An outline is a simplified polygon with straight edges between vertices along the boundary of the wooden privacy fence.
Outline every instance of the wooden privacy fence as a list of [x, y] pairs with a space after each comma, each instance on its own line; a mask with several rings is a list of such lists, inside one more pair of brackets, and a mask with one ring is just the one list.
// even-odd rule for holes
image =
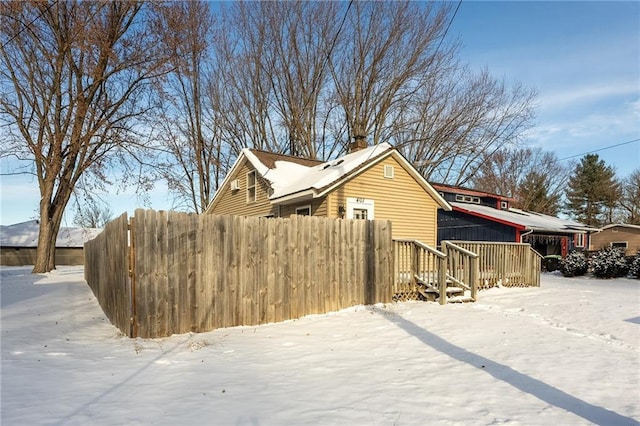
[[84, 272], [85, 278], [109, 320], [124, 333], [129, 334], [132, 313], [131, 309], [132, 297], [129, 276], [129, 236], [127, 215], [123, 214], [118, 218], [108, 223], [98, 236], [84, 244]]
[[478, 285], [480, 289], [490, 288], [498, 285], [512, 287], [540, 286], [541, 257], [529, 244], [519, 243], [489, 242], [461, 241], [455, 241], [456, 245], [479, 255], [479, 280]]
[[126, 232], [127, 219], [125, 214], [108, 225], [100, 236], [86, 244], [85, 277], [106, 314], [115, 325], [131, 337], [158, 337], [187, 332], [201, 332], [223, 327], [259, 324], [297, 318], [310, 314], [334, 311], [355, 305], [392, 301], [393, 251], [390, 222], [335, 219], [297, 216], [286, 219], [203, 215], [137, 209]]

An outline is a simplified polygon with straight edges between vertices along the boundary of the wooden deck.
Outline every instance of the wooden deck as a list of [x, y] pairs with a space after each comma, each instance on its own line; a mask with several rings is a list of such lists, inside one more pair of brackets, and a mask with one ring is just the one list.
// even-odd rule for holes
[[441, 251], [414, 240], [394, 240], [395, 271], [394, 300], [436, 300], [442, 304], [456, 302], [469, 302], [477, 300], [477, 290], [500, 286], [539, 286], [540, 262], [541, 256], [526, 244], [443, 241]]

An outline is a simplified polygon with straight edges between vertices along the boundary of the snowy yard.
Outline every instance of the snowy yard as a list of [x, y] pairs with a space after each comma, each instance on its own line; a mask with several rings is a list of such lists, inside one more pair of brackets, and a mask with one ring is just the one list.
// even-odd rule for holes
[[631, 425], [640, 423], [640, 283], [636, 280], [565, 279], [557, 275], [543, 274], [541, 288], [519, 289], [496, 289], [480, 292], [478, 303], [446, 306], [418, 302], [356, 307], [325, 315], [317, 315], [278, 324], [222, 329], [207, 333], [176, 335], [169, 338], [148, 340], [124, 338], [106, 319], [83, 278], [82, 267], [63, 267], [51, 274], [31, 276], [29, 268], [1, 268], [1, 424], [6, 425], [106, 425], [189, 424], [250, 425], [317, 424], [372, 425], [473, 424], [582, 424]]

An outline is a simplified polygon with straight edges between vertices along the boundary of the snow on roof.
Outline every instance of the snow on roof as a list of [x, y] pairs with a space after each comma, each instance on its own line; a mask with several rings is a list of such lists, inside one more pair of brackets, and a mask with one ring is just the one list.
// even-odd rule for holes
[[640, 231], [640, 225], [626, 224], [622, 224], [618, 223], [616, 224], [610, 224], [603, 227], [602, 230], [604, 230], [617, 227], [627, 228], [634, 229], [639, 229]]
[[337, 159], [311, 166], [307, 166], [290, 161], [278, 160], [274, 162], [275, 168], [270, 168], [261, 162], [257, 155], [249, 149], [243, 149], [243, 153], [261, 176], [270, 182], [273, 192], [269, 199], [275, 199], [301, 192], [307, 190], [314, 190], [318, 191], [334, 183], [349, 173], [371, 160], [376, 158], [393, 149], [389, 143], [381, 143], [356, 152], [351, 153]]
[[[0, 226], [0, 245], [4, 247], [37, 247], [39, 231], [39, 221], [33, 220], [12, 225], [4, 226]], [[73, 247], [83, 247], [85, 242], [96, 237], [103, 230], [96, 228], [81, 228], [61, 227], [56, 240], [56, 247], [66, 248]]]
[[461, 210], [482, 215], [488, 217], [494, 218], [498, 220], [511, 223], [535, 231], [558, 232], [575, 232], [596, 231], [596, 229], [577, 222], [558, 218], [553, 216], [512, 208], [505, 210], [501, 210], [486, 206], [473, 204], [454, 202], [449, 203], [457, 210]]

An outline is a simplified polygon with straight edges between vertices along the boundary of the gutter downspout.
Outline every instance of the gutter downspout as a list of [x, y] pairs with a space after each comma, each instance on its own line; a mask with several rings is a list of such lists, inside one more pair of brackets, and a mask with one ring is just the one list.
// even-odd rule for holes
[[534, 230], [533, 229], [529, 229], [531, 230], [525, 232], [521, 234], [520, 235], [520, 243], [523, 243], [523, 237], [532, 233], [533, 233]]

